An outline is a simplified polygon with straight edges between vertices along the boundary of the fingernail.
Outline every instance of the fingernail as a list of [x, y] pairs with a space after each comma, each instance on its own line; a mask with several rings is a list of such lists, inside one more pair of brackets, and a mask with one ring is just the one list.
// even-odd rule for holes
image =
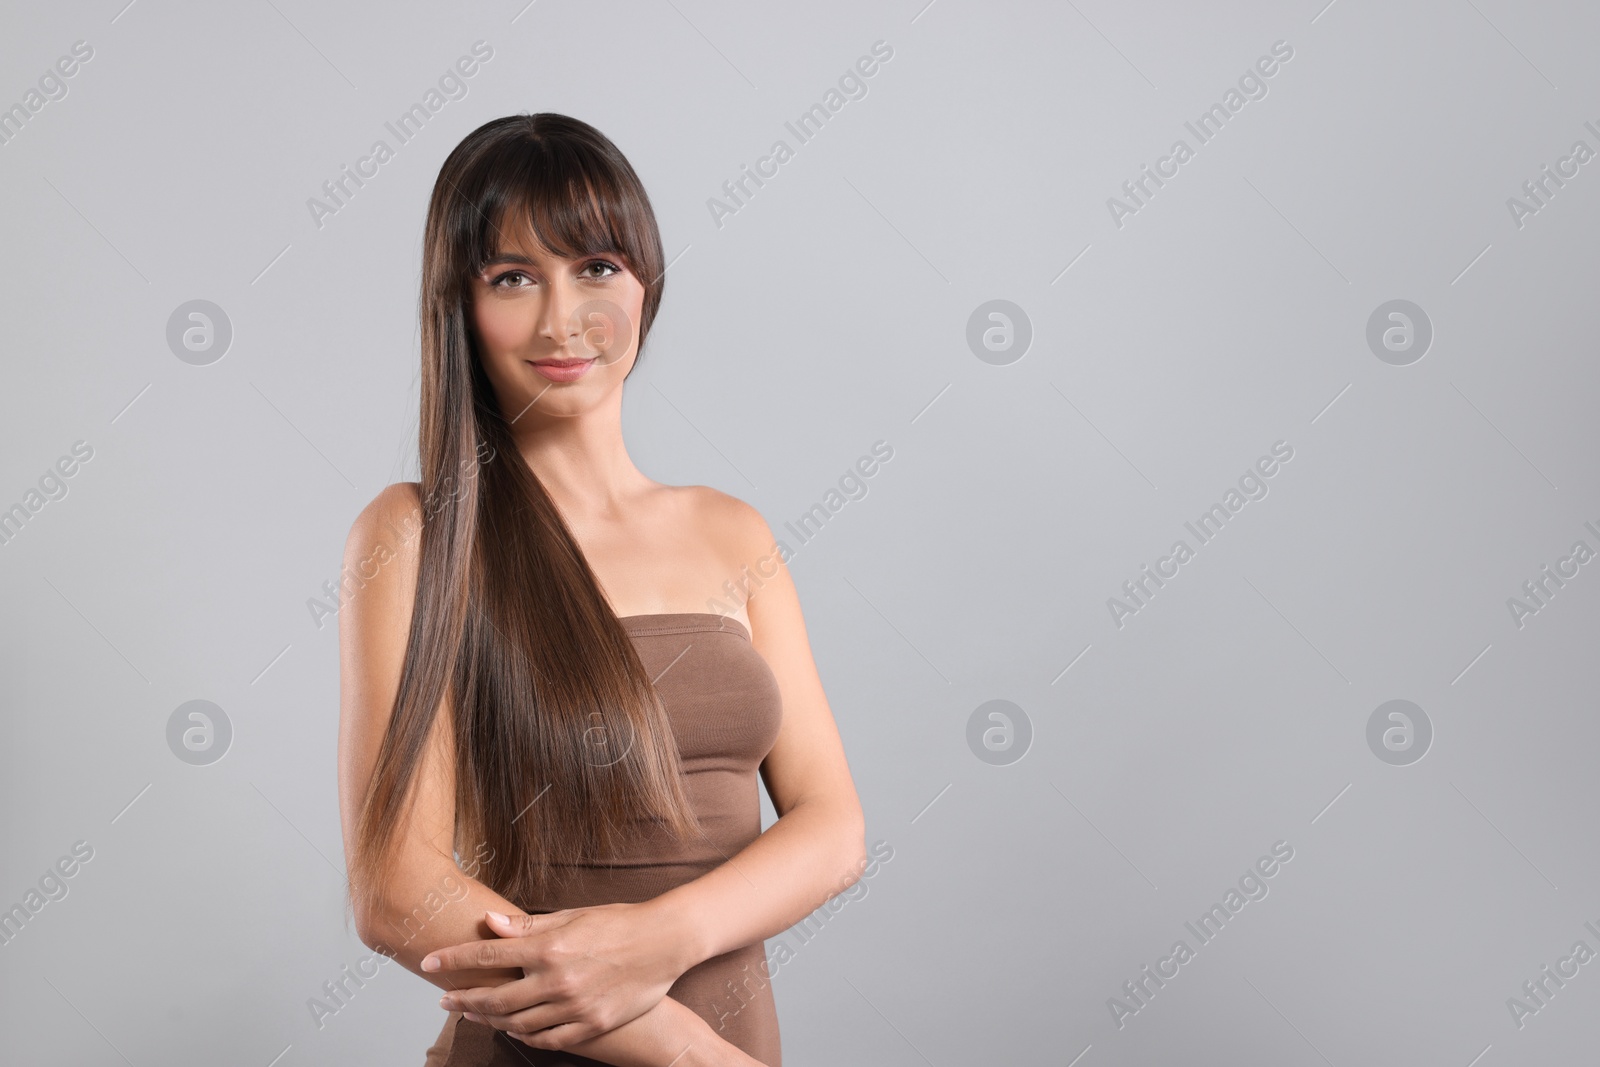
[[486, 914], [492, 919], [500, 921], [502, 923], [509, 923], [508, 917], [497, 912], [489, 911]]
[[440, 998], [439, 1006], [446, 1010], [454, 1010], [455, 1004], [453, 1000], [448, 994]]
[[421, 964], [422, 970], [429, 971], [437, 970], [439, 966], [439, 960], [435, 957], [429, 956], [424, 959]]
[[480, 1022], [481, 1020], [479, 1016], [476, 1013], [468, 1012], [463, 1013], [463, 1017], [473, 1022]]

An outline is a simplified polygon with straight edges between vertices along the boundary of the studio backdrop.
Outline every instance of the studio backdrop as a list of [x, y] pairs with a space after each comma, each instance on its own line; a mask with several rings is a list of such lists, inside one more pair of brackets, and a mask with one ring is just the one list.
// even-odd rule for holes
[[1568, 1065], [1592, 1059], [1600, 1037], [1597, 662], [1600, 621], [1599, 302], [1600, 141], [1599, 10], [1571, 0], [974, 3], [962, 0], [752, 6], [714, 2], [399, 4], [105, 2], [7, 6], [0, 41], [4, 376], [0, 400], [0, 603], [4, 603], [0, 1060], [26, 1065], [417, 1065], [443, 1020], [437, 989], [364, 945], [348, 918], [336, 775], [343, 542], [354, 518], [387, 484], [418, 479], [418, 294], [426, 200], [445, 157], [471, 130], [503, 114], [559, 112], [595, 125], [629, 157], [655, 206], [667, 261], [662, 308], [622, 403], [629, 454], [660, 483], [713, 486], [758, 508], [782, 547], [865, 812], [871, 863], [856, 884], [765, 945], [788, 1065]]

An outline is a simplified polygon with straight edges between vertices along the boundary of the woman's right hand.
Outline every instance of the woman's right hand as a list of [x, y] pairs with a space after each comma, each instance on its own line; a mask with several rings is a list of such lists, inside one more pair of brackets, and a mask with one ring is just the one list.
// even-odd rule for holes
[[486, 923], [494, 937], [434, 951], [423, 962], [424, 969], [483, 968], [491, 959], [496, 966], [522, 969], [523, 977], [503, 985], [454, 989], [441, 996], [440, 1007], [474, 1013], [484, 1023], [508, 1033], [544, 1033], [547, 1042], [536, 1047], [559, 1049], [617, 1028], [658, 1004], [675, 982], [693, 963], [690, 935], [675, 914], [654, 900], [641, 903], [612, 903], [530, 915], [500, 915], [488, 911]]

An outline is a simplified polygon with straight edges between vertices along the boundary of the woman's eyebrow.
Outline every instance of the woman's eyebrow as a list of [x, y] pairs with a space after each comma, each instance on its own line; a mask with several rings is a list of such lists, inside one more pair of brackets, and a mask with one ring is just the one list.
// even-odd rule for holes
[[484, 264], [485, 268], [503, 264], [512, 264], [532, 266], [535, 262], [526, 256], [515, 252], [504, 252], [493, 255]]
[[[522, 253], [513, 251], [495, 253], [483, 263], [482, 270], [486, 270], [499, 265], [538, 266], [535, 261]], [[557, 256], [558, 259], [570, 259], [573, 263], [592, 256], [609, 255], [617, 256], [621, 255], [620, 250], [603, 249], [595, 252], [582, 254], [575, 257], [565, 257]]]

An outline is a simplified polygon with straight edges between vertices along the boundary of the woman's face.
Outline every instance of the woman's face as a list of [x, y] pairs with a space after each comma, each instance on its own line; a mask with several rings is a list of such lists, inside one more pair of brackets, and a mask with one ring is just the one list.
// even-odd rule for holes
[[507, 420], [524, 426], [547, 417], [572, 417], [595, 409], [618, 393], [636, 358], [644, 287], [621, 256], [602, 252], [569, 260], [547, 252], [530, 236], [499, 250], [472, 283], [471, 323], [483, 364]]

